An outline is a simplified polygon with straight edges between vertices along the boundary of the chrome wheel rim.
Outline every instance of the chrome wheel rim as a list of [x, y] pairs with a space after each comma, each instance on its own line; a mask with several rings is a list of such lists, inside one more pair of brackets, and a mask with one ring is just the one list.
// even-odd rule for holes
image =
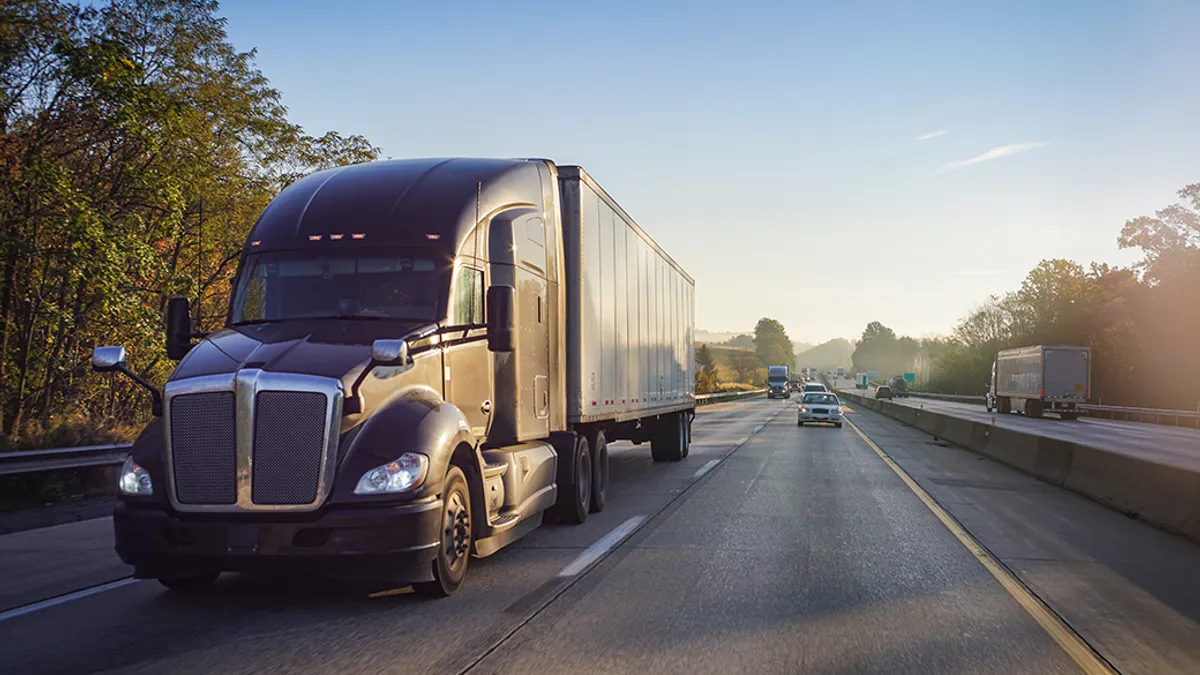
[[456, 571], [464, 565], [470, 550], [471, 524], [469, 511], [461, 491], [455, 490], [449, 497], [447, 502], [444, 520], [443, 545], [448, 568], [452, 571]]

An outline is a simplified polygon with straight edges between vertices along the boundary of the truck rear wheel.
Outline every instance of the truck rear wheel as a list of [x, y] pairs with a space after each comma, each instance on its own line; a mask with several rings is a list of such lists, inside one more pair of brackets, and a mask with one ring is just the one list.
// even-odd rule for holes
[[659, 421], [658, 427], [651, 443], [652, 458], [656, 461], [681, 461], [687, 454], [688, 449], [687, 440], [687, 425], [684, 414], [674, 413], [663, 416]]
[[1025, 413], [1027, 417], [1034, 419], [1038, 419], [1043, 417], [1043, 413], [1044, 411], [1042, 402], [1039, 400], [1031, 400], [1025, 402]]
[[587, 436], [579, 435], [575, 437], [572, 456], [560, 456], [558, 467], [558, 495], [553, 514], [558, 521], [573, 524], [581, 524], [586, 522], [591, 507], [593, 476], [592, 457]]
[[606, 437], [603, 430], [596, 430], [594, 434], [590, 436], [590, 443], [593, 450], [593, 461], [590, 512], [595, 513], [603, 511], [606, 505], [607, 497], [607, 488], [609, 476], [609, 462]]
[[461, 587], [466, 575], [472, 544], [471, 502], [466, 479], [461, 469], [452, 465], [446, 475], [442, 496], [442, 520], [441, 539], [436, 558], [433, 563], [434, 581], [413, 584], [414, 591], [423, 596], [438, 598], [450, 596]]

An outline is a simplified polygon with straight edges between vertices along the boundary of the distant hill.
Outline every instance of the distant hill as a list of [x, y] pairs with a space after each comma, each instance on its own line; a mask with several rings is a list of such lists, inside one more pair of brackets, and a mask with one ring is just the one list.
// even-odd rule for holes
[[725, 342], [743, 333], [744, 332], [731, 332], [709, 331], [698, 329], [695, 332], [695, 339], [696, 343], [716, 344]]
[[[813, 348], [815, 346], [809, 343], [793, 341], [793, 353], [797, 355], [801, 354]], [[796, 365], [799, 367], [799, 364]]]
[[836, 338], [811, 348], [797, 355], [797, 367], [801, 368], [811, 366], [823, 369], [840, 367], [851, 368], [852, 364], [851, 356], [854, 350], [853, 344], [846, 339]]

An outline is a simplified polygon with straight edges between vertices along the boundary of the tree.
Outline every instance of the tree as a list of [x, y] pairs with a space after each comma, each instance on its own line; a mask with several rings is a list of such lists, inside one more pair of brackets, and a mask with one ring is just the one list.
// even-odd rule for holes
[[377, 158], [379, 151], [361, 137], [330, 133], [314, 138], [288, 120], [280, 96], [254, 64], [254, 52], [239, 52], [229, 43], [214, 0], [115, 0], [86, 8], [61, 0], [21, 0], [0, 6], [0, 188], [0, 429], [9, 438], [21, 435], [27, 420], [46, 426], [53, 415], [73, 411], [93, 420], [113, 416], [129, 422], [144, 414], [144, 394], [125, 380], [111, 380], [111, 389], [86, 370], [88, 349], [97, 344], [125, 344], [136, 369], [161, 382], [170, 370], [162, 348], [161, 319], [167, 296], [179, 294], [192, 298], [205, 330], [219, 323], [243, 240], [258, 215], [281, 186], [314, 169]]
[[732, 351], [729, 355], [730, 366], [739, 382], [746, 383], [752, 383], [759, 367], [759, 359], [753, 352], [737, 350], [739, 351]]
[[757, 323], [753, 340], [756, 354], [760, 363], [765, 366], [776, 365], [786, 365], [790, 368], [794, 366], [795, 355], [792, 349], [792, 344], [782, 324], [776, 320], [763, 317]]
[[696, 351], [696, 360], [699, 367], [695, 373], [697, 393], [709, 393], [715, 391], [719, 388], [719, 378], [716, 362], [706, 344], [702, 344]]

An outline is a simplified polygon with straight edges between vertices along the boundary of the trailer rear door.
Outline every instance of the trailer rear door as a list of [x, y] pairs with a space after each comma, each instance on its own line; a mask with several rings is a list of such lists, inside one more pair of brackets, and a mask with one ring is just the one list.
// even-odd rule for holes
[[1089, 351], [1082, 349], [1060, 349], [1046, 348], [1044, 358], [1044, 398], [1069, 398], [1084, 399], [1088, 396], [1089, 368]]

